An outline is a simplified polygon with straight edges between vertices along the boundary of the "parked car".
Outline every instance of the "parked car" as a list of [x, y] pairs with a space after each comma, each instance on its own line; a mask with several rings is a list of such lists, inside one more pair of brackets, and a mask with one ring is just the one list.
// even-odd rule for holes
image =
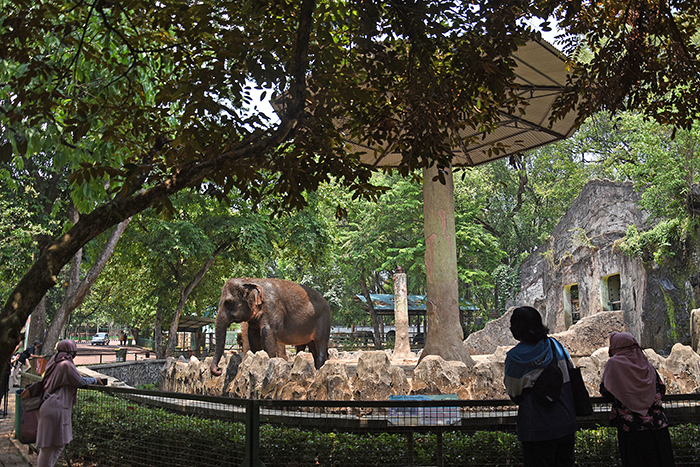
[[91, 345], [107, 345], [109, 344], [109, 340], [108, 333], [97, 333], [92, 337], [91, 341]]

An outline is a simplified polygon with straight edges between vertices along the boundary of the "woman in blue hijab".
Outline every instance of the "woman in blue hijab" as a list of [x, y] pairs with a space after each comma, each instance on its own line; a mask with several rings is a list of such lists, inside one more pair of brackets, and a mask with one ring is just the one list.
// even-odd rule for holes
[[[517, 435], [522, 445], [525, 467], [573, 467], [576, 424], [574, 404], [568, 372], [567, 363], [570, 358], [565, 348], [556, 340], [548, 337], [548, 328], [543, 325], [540, 313], [534, 308], [527, 306], [514, 308], [511, 320], [511, 331], [514, 338], [520, 342], [506, 354], [504, 383], [511, 399], [519, 405], [517, 421]], [[542, 379], [538, 385], [538, 393], [542, 386], [550, 385], [554, 390], [546, 394], [549, 401], [539, 402], [543, 399], [532, 392], [536, 382], [542, 375]], [[561, 375], [555, 369], [560, 369]]]

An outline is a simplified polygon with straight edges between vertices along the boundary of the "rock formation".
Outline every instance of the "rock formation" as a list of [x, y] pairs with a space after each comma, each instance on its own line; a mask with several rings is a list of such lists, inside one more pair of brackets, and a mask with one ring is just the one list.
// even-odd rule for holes
[[502, 316], [497, 319], [487, 322], [483, 329], [472, 333], [464, 340], [464, 344], [470, 354], [475, 355], [490, 354], [495, 352], [498, 347], [514, 346], [518, 343], [512, 336], [510, 329], [510, 320], [512, 313], [512, 307]]
[[342, 361], [336, 360], [328, 360], [316, 373], [307, 393], [307, 400], [352, 400], [353, 393], [346, 365]]
[[[594, 315], [583, 318], [564, 332], [551, 334], [566, 347], [572, 357], [588, 356], [601, 347], [607, 346], [610, 332], [621, 332], [626, 331], [623, 312], [619, 311], [601, 312]], [[474, 355], [495, 353], [498, 347], [509, 347], [517, 344], [510, 331], [510, 319], [512, 312], [512, 308], [501, 317], [488, 323], [483, 329], [469, 335], [464, 343], [470, 353]]]
[[595, 352], [599, 348], [608, 346], [609, 340], [609, 334], [612, 332], [625, 332], [624, 314], [620, 311], [609, 311], [607, 312], [600, 312], [594, 315], [585, 317], [564, 332], [553, 334], [553, 336], [566, 347], [572, 357], [588, 356]]
[[413, 371], [411, 394], [457, 394], [462, 385], [462, 375], [468, 372], [466, 365], [461, 362], [450, 362], [446, 361], [439, 356], [429, 355], [419, 362]]
[[631, 183], [618, 183], [606, 180], [593, 180], [586, 185], [552, 232], [550, 239], [522, 263], [520, 291], [514, 303], [536, 306], [543, 314], [546, 324], [553, 333], [565, 331], [575, 320], [577, 312], [582, 319], [603, 311], [622, 310], [626, 329], [638, 339], [640, 345], [666, 352], [677, 342], [690, 344], [690, 311], [692, 304], [700, 302], [700, 252], [696, 241], [683, 242], [670, 246], [677, 251], [657, 265], [650, 250], [643, 252], [642, 257], [633, 257], [621, 251], [618, 245], [632, 225], [640, 232], [652, 227], [648, 213], [639, 208], [640, 193], [636, 191]]
[[382, 351], [365, 352], [358, 360], [358, 364], [351, 382], [353, 400], [385, 400], [394, 395], [403, 395], [407, 393], [409, 389], [407, 377], [402, 369], [396, 366], [392, 365], [386, 353]]
[[[678, 343], [672, 347], [671, 354], [667, 357], [661, 356], [652, 349], [645, 349], [644, 353], [660, 374], [666, 385], [667, 394], [690, 394], [700, 392], [700, 356], [688, 346]], [[603, 371], [608, 358], [607, 347], [598, 350], [589, 357], [579, 359], [576, 365], [582, 368], [582, 376], [591, 395], [600, 396], [599, 389]]]
[[[237, 371], [224, 390], [224, 382], [230, 378], [224, 374], [212, 379], [209, 370], [211, 361], [201, 362], [192, 356], [189, 361], [167, 360], [160, 375], [160, 386], [163, 390], [187, 393], [249, 398], [294, 400], [387, 400], [391, 395], [422, 394], [456, 394], [462, 399], [482, 400], [487, 399], [508, 399], [503, 384], [506, 347], [498, 347], [493, 354], [479, 356], [471, 367], [461, 362], [448, 362], [437, 356], [428, 356], [415, 366], [409, 379], [400, 367], [392, 365], [386, 353], [379, 351], [363, 352], [353, 372], [348, 362], [336, 359], [328, 360], [317, 372], [305, 352], [296, 356], [292, 365], [280, 358], [270, 358], [264, 351], [226, 356], [221, 366], [227, 370], [235, 367]], [[700, 393], [700, 356], [688, 346], [676, 344], [667, 358], [650, 349], [645, 349], [645, 353], [666, 383], [668, 394]], [[607, 347], [601, 347], [587, 356], [576, 359], [590, 395], [599, 395], [599, 387], [604, 367], [608, 359]]]

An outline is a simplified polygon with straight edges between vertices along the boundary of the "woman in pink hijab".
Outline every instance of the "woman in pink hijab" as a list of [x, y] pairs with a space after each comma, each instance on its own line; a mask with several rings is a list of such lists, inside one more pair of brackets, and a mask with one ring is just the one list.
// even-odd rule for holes
[[668, 426], [668, 421], [662, 406], [662, 397], [665, 392], [665, 386], [655, 369], [647, 359], [634, 337], [628, 333], [618, 333], [613, 332], [610, 336], [609, 354], [610, 358], [605, 366], [600, 389], [601, 395], [612, 401], [611, 425], [617, 427], [619, 448], [623, 467], [669, 467], [675, 465]]
[[101, 384], [98, 379], [90, 377], [82, 377], [73, 363], [77, 350], [75, 342], [71, 340], [61, 340], [56, 347], [57, 352], [50, 360], [47, 365], [44, 376], [44, 401], [38, 412], [38, 421], [36, 443], [39, 453], [37, 461], [37, 467], [53, 467], [64, 448], [72, 439], [72, 428], [71, 415], [72, 409], [77, 399], [77, 388], [86, 386], [90, 384]]

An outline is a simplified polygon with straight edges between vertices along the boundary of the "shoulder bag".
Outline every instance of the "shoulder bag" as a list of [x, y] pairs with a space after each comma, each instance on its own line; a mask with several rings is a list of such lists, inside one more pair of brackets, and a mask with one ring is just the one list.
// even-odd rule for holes
[[43, 402], [43, 396], [44, 380], [41, 380], [26, 387], [21, 394], [21, 400], [22, 410], [25, 412], [29, 412], [38, 410]]
[[589, 394], [582, 378], [581, 369], [574, 366], [572, 361], [568, 358], [567, 364], [570, 382], [573, 395], [574, 405], [576, 416], [589, 416], [593, 414], [593, 409]]

